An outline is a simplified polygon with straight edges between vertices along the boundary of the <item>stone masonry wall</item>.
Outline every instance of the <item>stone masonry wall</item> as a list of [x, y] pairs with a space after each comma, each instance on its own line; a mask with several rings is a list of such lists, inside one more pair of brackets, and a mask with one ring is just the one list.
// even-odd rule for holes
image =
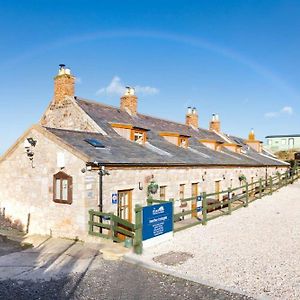
[[80, 131], [94, 132], [98, 132], [103, 133], [97, 124], [85, 113], [78, 106], [75, 102], [73, 97], [65, 97], [59, 104], [51, 103], [41, 119], [40, 124], [43, 126], [54, 128], [66, 129]]
[[[28, 223], [28, 214], [30, 214], [29, 233], [45, 234], [73, 238], [77, 236], [83, 240], [87, 232], [88, 204], [85, 198], [85, 175], [80, 170], [85, 167], [85, 163], [76, 156], [58, 146], [39, 132], [33, 129], [27, 137], [32, 137], [38, 142], [34, 149], [33, 169], [22, 142], [4, 161], [0, 162], [0, 210], [5, 209], [6, 216], [10, 217], [13, 220], [19, 220], [23, 225], [25, 231]], [[70, 205], [57, 203], [53, 202], [53, 175], [62, 170], [73, 177], [73, 203]], [[65, 168], [61, 170], [57, 165], [57, 153], [64, 153], [65, 159]]]
[[[252, 177], [254, 182], [261, 178], [265, 178], [266, 172], [266, 167], [257, 168], [253, 167], [245, 168], [233, 168], [229, 167], [223, 168], [212, 168], [190, 167], [188, 168], [148, 168], [140, 169], [136, 168], [128, 169], [109, 169], [110, 175], [103, 178], [104, 190], [104, 211], [114, 212], [117, 213], [117, 205], [111, 204], [111, 195], [119, 190], [126, 190], [133, 189], [133, 194], [132, 205], [134, 210], [135, 204], [146, 205], [147, 193], [147, 187], [152, 176], [159, 186], [166, 186], [166, 199], [174, 198], [179, 200], [179, 184], [185, 184], [184, 198], [192, 197], [192, 183], [199, 183], [198, 188], [199, 193], [204, 192], [211, 193], [215, 192], [215, 181], [220, 180], [221, 189], [224, 190], [231, 186], [236, 187], [240, 186], [241, 184], [238, 178], [240, 174], [244, 174], [250, 184]], [[274, 176], [277, 171], [284, 172], [286, 168], [269, 167], [268, 170], [268, 176]], [[159, 200], [159, 189], [158, 193], [152, 197]], [[175, 210], [179, 211], [181, 209], [175, 206]], [[143, 188], [141, 191], [139, 188], [139, 183]]]

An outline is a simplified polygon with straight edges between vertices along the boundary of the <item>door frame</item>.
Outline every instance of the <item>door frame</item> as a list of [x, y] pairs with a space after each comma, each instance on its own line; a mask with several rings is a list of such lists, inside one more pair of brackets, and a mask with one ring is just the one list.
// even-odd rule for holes
[[119, 194], [122, 193], [127, 193], [128, 195], [128, 205], [127, 203], [128, 209], [128, 218], [126, 220], [130, 222], [132, 222], [132, 195], [133, 189], [126, 189], [124, 190], [119, 190], [117, 191], [118, 195], [118, 199], [117, 214], [120, 218], [119, 213], [120, 203], [119, 198]]

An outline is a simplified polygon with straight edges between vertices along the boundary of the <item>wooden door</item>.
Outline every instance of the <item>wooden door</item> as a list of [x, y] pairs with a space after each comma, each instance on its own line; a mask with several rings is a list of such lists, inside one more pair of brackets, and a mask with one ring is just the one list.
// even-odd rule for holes
[[198, 183], [192, 183], [192, 197], [196, 197], [196, 199], [194, 200], [192, 200], [192, 205], [191, 207], [193, 211], [192, 213], [192, 217], [197, 217], [197, 204], [198, 188]]
[[220, 186], [221, 182], [222, 181], [215, 181], [215, 190], [216, 196], [215, 194], [215, 199], [219, 201], [220, 199], [220, 194], [219, 194], [221, 190]]
[[132, 190], [121, 190], [123, 191], [118, 191], [118, 217], [119, 217], [130, 222], [132, 222]]
[[[126, 220], [130, 222], [132, 222], [132, 190], [121, 190], [123, 191], [118, 191], [118, 209], [117, 214], [121, 219]], [[117, 237], [122, 240], [125, 240], [126, 236], [120, 233], [116, 235], [118, 236]], [[119, 224], [118, 226], [128, 230], [130, 230], [131, 229], [126, 227], [126, 226]]]

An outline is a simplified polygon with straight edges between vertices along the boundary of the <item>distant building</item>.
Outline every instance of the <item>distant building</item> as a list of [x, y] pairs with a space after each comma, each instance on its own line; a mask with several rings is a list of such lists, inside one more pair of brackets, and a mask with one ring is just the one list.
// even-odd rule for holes
[[266, 149], [274, 153], [279, 151], [296, 150], [300, 150], [300, 134], [293, 134], [291, 135], [272, 135], [266, 136], [267, 143], [265, 146]]

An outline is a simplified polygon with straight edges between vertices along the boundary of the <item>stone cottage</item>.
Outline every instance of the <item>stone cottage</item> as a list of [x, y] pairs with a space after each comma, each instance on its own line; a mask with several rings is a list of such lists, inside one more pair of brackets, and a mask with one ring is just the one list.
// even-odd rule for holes
[[[77, 237], [84, 240], [87, 235], [89, 209], [99, 209], [106, 212], [112, 212], [127, 220], [134, 221], [134, 204], [146, 204], [148, 184], [152, 181], [156, 182], [159, 188], [153, 197], [160, 199], [182, 199], [197, 195], [204, 191], [212, 192], [240, 185], [239, 177], [242, 173], [249, 182], [284, 171], [289, 165], [276, 159], [264, 150], [261, 142], [256, 139], [252, 130], [247, 140], [223, 133], [219, 116], [214, 114], [207, 130], [199, 127], [197, 109], [188, 107], [184, 124], [138, 113], [138, 99], [133, 88], [128, 87], [120, 100], [120, 107], [113, 107], [109, 105], [91, 101], [75, 96], [75, 78], [64, 65], [60, 65], [59, 73], [54, 80], [54, 96], [39, 123], [29, 128], [0, 159], [0, 208], [9, 217], [22, 223], [29, 233], [50, 234], [54, 236]], [[179, 200], [176, 209], [181, 210], [187, 203]]]

